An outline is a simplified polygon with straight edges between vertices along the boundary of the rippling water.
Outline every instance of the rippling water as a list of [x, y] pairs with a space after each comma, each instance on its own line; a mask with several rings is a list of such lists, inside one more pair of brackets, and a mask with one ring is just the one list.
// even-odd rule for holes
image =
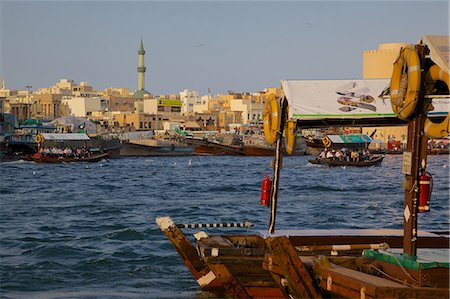
[[[270, 157], [188, 157], [162, 158], [126, 158], [93, 164], [76, 163], [49, 165], [22, 162], [0, 163], [0, 230], [1, 234], [0, 253], [0, 296], [8, 298], [144, 298], [167, 297], [202, 298], [211, 296], [199, 291], [195, 281], [169, 242], [154, 223], [155, 217], [170, 215], [177, 223], [239, 222], [248, 219], [255, 224], [254, 230], [266, 230], [268, 221], [268, 209], [259, 205], [260, 184], [264, 173], [270, 173]], [[308, 157], [285, 157], [281, 180], [277, 224], [278, 229], [301, 228], [403, 228], [403, 192], [401, 188], [401, 156], [387, 156], [380, 167], [362, 168], [331, 168], [307, 164]], [[449, 230], [449, 165], [447, 156], [430, 156], [428, 170], [435, 180], [430, 213], [419, 216], [419, 228], [429, 230]]]

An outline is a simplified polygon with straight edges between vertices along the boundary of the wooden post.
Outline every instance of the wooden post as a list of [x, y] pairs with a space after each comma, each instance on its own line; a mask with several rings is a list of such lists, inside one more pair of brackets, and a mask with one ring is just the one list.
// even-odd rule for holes
[[284, 128], [287, 109], [287, 101], [284, 97], [281, 102], [281, 109], [279, 133], [279, 138], [277, 139], [274, 166], [274, 173], [272, 190], [271, 195], [270, 208], [269, 233], [273, 234], [275, 230], [276, 211], [278, 195], [279, 177], [281, 169], [282, 159], [282, 152], [283, 132]]
[[[404, 189], [405, 187], [404, 198], [404, 225], [403, 248], [404, 253], [414, 257], [417, 255], [418, 206], [419, 190], [419, 180], [422, 161], [427, 161], [427, 137], [423, 134], [423, 130], [426, 113], [424, 110], [425, 76], [426, 72], [422, 70], [421, 80], [421, 84], [416, 111], [419, 111], [415, 117], [408, 122], [408, 130], [407, 149], [404, 155], [404, 169], [406, 166], [405, 180]], [[425, 46], [417, 45], [415, 49], [419, 56], [421, 63], [421, 68], [425, 69], [425, 55], [427, 50]]]

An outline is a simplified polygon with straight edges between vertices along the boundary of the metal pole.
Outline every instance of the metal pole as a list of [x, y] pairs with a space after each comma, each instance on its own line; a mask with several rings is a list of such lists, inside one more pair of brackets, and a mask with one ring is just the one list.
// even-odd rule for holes
[[281, 109], [279, 133], [279, 138], [277, 139], [275, 156], [274, 167], [274, 173], [272, 191], [271, 195], [270, 208], [269, 233], [272, 234], [274, 233], [275, 229], [276, 212], [278, 195], [279, 178], [281, 169], [282, 159], [282, 153], [283, 131], [285, 122], [287, 107], [287, 101], [284, 97], [281, 102]]

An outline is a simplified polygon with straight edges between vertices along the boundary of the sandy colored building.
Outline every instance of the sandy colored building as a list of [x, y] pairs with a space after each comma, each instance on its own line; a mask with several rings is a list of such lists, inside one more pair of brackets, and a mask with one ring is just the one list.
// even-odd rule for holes
[[130, 112], [134, 112], [136, 107], [135, 108], [135, 103], [136, 99], [129, 97], [116, 96], [112, 95], [110, 96], [109, 97], [109, 111], [117, 111]]
[[[393, 65], [397, 58], [401, 48], [410, 44], [402, 43], [389, 43], [385, 44], [380, 44], [378, 49], [364, 51], [363, 64], [363, 79], [388, 79], [392, 77]], [[407, 126], [396, 126], [392, 127], [368, 127], [362, 129], [362, 133], [368, 134], [370, 135], [376, 128], [376, 132], [373, 136], [374, 139], [380, 141], [384, 144], [386, 144], [390, 141], [402, 141], [406, 142], [407, 130]]]
[[62, 94], [35, 94], [33, 98], [32, 112], [32, 116], [39, 118], [49, 119], [53, 119], [57, 118], [61, 116], [61, 108]]
[[363, 79], [375, 79], [390, 78], [392, 74], [393, 68], [393, 64], [396, 60], [398, 56], [401, 47], [404, 47], [410, 44], [402, 43], [387, 43], [379, 45], [378, 49], [374, 50], [370, 50], [364, 51], [363, 62]]
[[142, 113], [138, 113], [124, 112], [115, 111], [113, 112], [108, 112], [104, 113], [103, 117], [108, 123], [108, 127], [117, 129], [120, 128], [126, 131], [138, 131], [155, 130], [159, 130], [163, 128], [163, 121], [164, 121], [160, 115], [154, 115]]

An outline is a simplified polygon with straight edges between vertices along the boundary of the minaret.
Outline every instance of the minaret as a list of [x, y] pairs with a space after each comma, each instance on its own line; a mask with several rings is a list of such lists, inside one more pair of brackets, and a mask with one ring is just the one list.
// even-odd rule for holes
[[145, 90], [145, 74], [146, 68], [144, 62], [144, 60], [145, 50], [144, 50], [142, 38], [141, 37], [140, 46], [138, 52], [138, 65], [137, 69], [138, 73], [138, 91], [141, 90]]

